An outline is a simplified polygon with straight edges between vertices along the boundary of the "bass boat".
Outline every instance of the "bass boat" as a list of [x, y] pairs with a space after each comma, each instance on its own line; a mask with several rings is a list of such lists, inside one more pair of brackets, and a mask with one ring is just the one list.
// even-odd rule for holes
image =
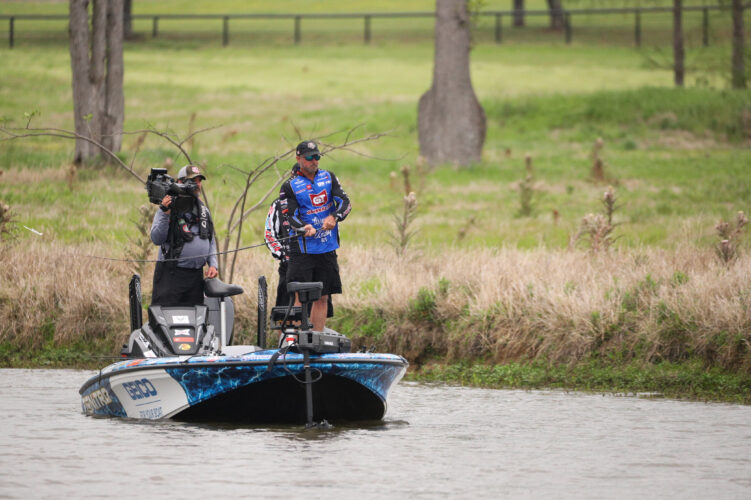
[[327, 328], [322, 332], [313, 331], [308, 320], [308, 305], [321, 297], [322, 283], [288, 283], [288, 289], [292, 297], [297, 292], [302, 306], [272, 307], [270, 319], [280, 333], [279, 348], [267, 349], [266, 344], [266, 285], [264, 276], [259, 279], [258, 322], [258, 345], [232, 345], [234, 308], [231, 296], [243, 293], [242, 287], [223, 283], [216, 278], [206, 280], [205, 303], [194, 307], [148, 307], [148, 322], [143, 324], [139, 276], [135, 274], [130, 284], [131, 335], [120, 353], [123, 359], [104, 368], [84, 383], [80, 390], [83, 413], [94, 416], [110, 416], [140, 419], [172, 419], [202, 421], [238, 421], [250, 423], [306, 423], [309, 427], [319, 422], [378, 420], [385, 416], [389, 391], [403, 376], [409, 363], [399, 355], [367, 352], [350, 353], [351, 343], [347, 337]]

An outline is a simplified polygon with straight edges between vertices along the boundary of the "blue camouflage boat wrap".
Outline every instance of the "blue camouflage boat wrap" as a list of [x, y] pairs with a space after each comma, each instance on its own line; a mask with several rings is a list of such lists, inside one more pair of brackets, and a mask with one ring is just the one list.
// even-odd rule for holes
[[81, 402], [84, 413], [100, 415], [108, 415], [120, 417], [128, 417], [123, 406], [114, 392], [111, 387], [109, 378], [104, 378], [89, 386], [85, 391], [81, 393]]
[[[294, 374], [301, 378], [303, 371], [303, 354], [291, 352], [281, 356], [268, 368], [276, 350], [267, 350], [238, 356], [208, 356], [153, 358], [122, 361], [110, 365], [86, 382], [81, 389], [82, 407], [85, 414], [149, 419], [168, 418], [191, 406], [248, 385]], [[385, 404], [390, 388], [402, 378], [409, 364], [403, 357], [391, 354], [363, 353], [336, 353], [311, 356], [311, 367], [323, 375], [346, 378], [368, 389]]]

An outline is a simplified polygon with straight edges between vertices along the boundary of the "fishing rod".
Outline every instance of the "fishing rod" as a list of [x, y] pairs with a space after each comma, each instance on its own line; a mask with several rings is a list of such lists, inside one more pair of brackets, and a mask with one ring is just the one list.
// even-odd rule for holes
[[[123, 262], [150, 263], [153, 262], [163, 262], [178, 261], [182, 258], [166, 258], [162, 260], [156, 259], [138, 259], [116, 258], [91, 255], [83, 255], [83, 257], [101, 260]], [[238, 248], [237, 249], [194, 256], [190, 257], [191, 259], [202, 258], [207, 258], [211, 256], [225, 255], [259, 247], [266, 246], [266, 242]], [[292, 238], [296, 238], [298, 235], [294, 234], [288, 236], [276, 239], [276, 241], [284, 241]]]

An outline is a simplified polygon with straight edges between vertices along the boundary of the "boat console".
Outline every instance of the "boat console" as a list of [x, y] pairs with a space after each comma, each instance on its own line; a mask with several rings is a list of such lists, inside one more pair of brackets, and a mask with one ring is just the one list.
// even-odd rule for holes
[[131, 332], [128, 344], [123, 345], [120, 356], [130, 358], [144, 358], [183, 355], [197, 355], [218, 354], [231, 343], [234, 319], [234, 308], [231, 296], [243, 293], [243, 289], [239, 286], [222, 282], [216, 278], [205, 280], [205, 303], [191, 307], [172, 307], [153, 305], [148, 308], [148, 323], [142, 323], [140, 277], [134, 274], [130, 284]]

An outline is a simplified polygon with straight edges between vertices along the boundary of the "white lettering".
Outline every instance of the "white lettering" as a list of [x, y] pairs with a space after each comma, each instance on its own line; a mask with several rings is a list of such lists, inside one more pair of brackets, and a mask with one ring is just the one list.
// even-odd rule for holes
[[83, 397], [82, 399], [82, 403], [88, 412], [93, 412], [113, 402], [108, 392], [105, 388], [100, 388]]

